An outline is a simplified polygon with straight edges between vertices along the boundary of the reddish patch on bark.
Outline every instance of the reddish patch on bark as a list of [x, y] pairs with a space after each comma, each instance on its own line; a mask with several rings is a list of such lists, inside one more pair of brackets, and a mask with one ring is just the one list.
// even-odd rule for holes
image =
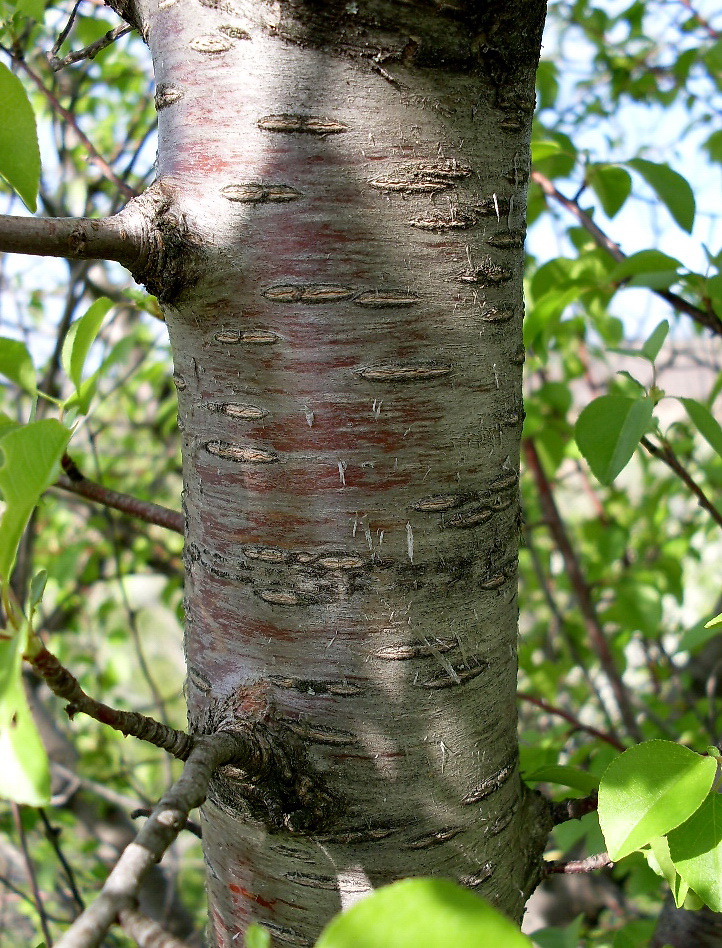
[[236, 896], [241, 895], [245, 900], [254, 902], [264, 908], [271, 910], [274, 908], [278, 900], [276, 899], [266, 899], [259, 895], [251, 892], [239, 885], [231, 883], [228, 889], [233, 893], [238, 893], [231, 898], [236, 905], [240, 904], [240, 899]]

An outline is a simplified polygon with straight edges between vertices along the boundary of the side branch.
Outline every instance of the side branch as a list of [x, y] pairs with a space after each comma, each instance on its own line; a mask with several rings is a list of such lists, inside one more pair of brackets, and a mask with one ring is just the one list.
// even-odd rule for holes
[[709, 498], [680, 461], [669, 444], [656, 445], [645, 436], [641, 439], [641, 443], [648, 453], [664, 462], [688, 488], [697, 498], [699, 506], [708, 512], [716, 524], [722, 528], [722, 515]]
[[103, 219], [71, 218], [41, 218], [0, 215], [0, 252], [8, 252], [61, 257], [73, 259], [101, 259], [117, 261], [132, 270], [138, 263], [143, 244], [140, 217], [129, 213], [127, 209], [119, 214]]
[[585, 858], [581, 860], [550, 862], [545, 863], [544, 868], [546, 874], [562, 873], [563, 874], [582, 874], [613, 866], [613, 862], [606, 851]]
[[162, 857], [185, 824], [190, 811], [204, 803], [212, 775], [221, 766], [232, 761], [242, 767], [255, 759], [253, 740], [241, 733], [221, 732], [198, 737], [179, 779], [162, 798], [134, 841], [128, 845], [110, 874], [96, 900], [76, 920], [56, 943], [56, 948], [99, 948], [107, 932], [120, 913], [132, 907], [141, 883], [146, 874]]
[[181, 760], [188, 759], [194, 744], [194, 738], [184, 732], [170, 727], [137, 712], [128, 712], [112, 708], [92, 698], [85, 693], [73, 675], [45, 647], [41, 646], [38, 650], [25, 657], [55, 695], [68, 702], [67, 712], [72, 717], [76, 712], [81, 712], [123, 733], [143, 740], [166, 751]]

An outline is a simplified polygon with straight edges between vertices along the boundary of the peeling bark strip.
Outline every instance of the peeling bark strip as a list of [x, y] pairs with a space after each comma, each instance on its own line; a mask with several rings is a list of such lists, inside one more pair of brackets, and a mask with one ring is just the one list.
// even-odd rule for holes
[[[183, 442], [189, 724], [195, 733], [248, 720], [282, 735], [277, 780], [227, 767], [214, 781], [202, 814], [213, 948], [237, 948], [250, 921], [265, 924], [278, 944], [311, 945], [341, 901], [414, 873], [444, 874], [478, 887], [508, 914], [518, 916], [536, 875], [549, 824], [543, 806], [501, 762], [516, 759], [516, 722], [511, 714], [516, 678], [517, 463], [521, 420], [521, 282], [530, 121], [544, 0], [406, 4], [385, 0], [350, 3], [136, 0], [157, 69], [160, 182], [147, 206], [155, 240], [148, 276], [161, 291], [173, 351]], [[324, 806], [291, 775], [311, 764], [326, 777], [334, 805]]]

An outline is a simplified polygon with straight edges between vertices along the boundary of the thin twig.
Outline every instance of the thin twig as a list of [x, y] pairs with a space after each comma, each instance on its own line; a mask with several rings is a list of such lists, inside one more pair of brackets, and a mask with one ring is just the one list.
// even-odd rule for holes
[[716, 30], [699, 12], [694, 9], [690, 0], [680, 0], [680, 2], [690, 13], [692, 17], [707, 33], [712, 39], [719, 39], [720, 35], [720, 31]]
[[578, 603], [590, 643], [611, 686], [619, 712], [629, 734], [637, 741], [643, 740], [629, 697], [628, 691], [617, 668], [603, 628], [599, 620], [589, 587], [558, 510], [551, 486], [533, 441], [526, 438], [523, 443], [524, 456], [536, 484], [545, 519], [564, 561], [568, 578]]
[[184, 531], [184, 518], [182, 514], [160, 505], [109, 489], [85, 477], [74, 462], [68, 455], [63, 455], [62, 464], [67, 476], [62, 475], [57, 479], [55, 486], [121, 512], [148, 523], [159, 525], [182, 535]]
[[135, 941], [139, 948], [190, 948], [187, 942], [181, 940], [165, 930], [155, 921], [134, 908], [124, 908], [119, 913], [119, 920], [121, 928]]
[[219, 732], [212, 735], [203, 735], [198, 738], [179, 779], [164, 795], [134, 841], [125, 849], [96, 899], [57, 942], [57, 948], [98, 948], [120, 911], [132, 907], [142, 881], [149, 869], [159, 861], [185, 824], [190, 811], [204, 802], [211, 777], [219, 767], [232, 761], [244, 770], [253, 771], [258, 770], [259, 757], [253, 736], [239, 733]]
[[[538, 171], [533, 171], [531, 177], [542, 189], [546, 195], [552, 198], [572, 214], [586, 231], [591, 235], [598, 246], [610, 254], [614, 260], [620, 262], [627, 259], [627, 255], [621, 250], [620, 246], [611, 239], [576, 202], [561, 193], [547, 177]], [[665, 289], [652, 290], [658, 296], [662, 298], [677, 310], [688, 315], [699, 324], [719, 335], [722, 335], [722, 320], [713, 312], [700, 308], [677, 294]]]
[[581, 860], [546, 862], [544, 864], [544, 870], [546, 874], [562, 873], [565, 874], [579, 874], [586, 873], [613, 866], [613, 862], [606, 851], [585, 858]]
[[3, 52], [11, 56], [13, 63], [23, 70], [50, 104], [52, 108], [74, 131], [88, 152], [91, 162], [97, 166], [105, 178], [111, 182], [129, 198], [137, 197], [137, 193], [117, 176], [106, 160], [102, 157], [79, 126], [75, 115], [63, 107], [57, 98], [44, 84], [40, 77], [24, 60], [4, 47], [0, 46]]
[[61, 665], [57, 658], [42, 645], [35, 650], [27, 653], [25, 657], [55, 695], [69, 703], [66, 709], [71, 719], [75, 713], [81, 712], [119, 731], [125, 735], [130, 735], [159, 747], [179, 759], [184, 760], [188, 758], [194, 744], [194, 738], [183, 731], [174, 729], [140, 713], [124, 711], [112, 708], [88, 696], [73, 675]]
[[699, 506], [706, 510], [718, 526], [722, 527], [722, 513], [718, 510], [682, 464], [670, 445], [666, 441], [657, 446], [644, 435], [640, 442], [649, 454], [659, 459], [669, 467], [697, 498]]
[[103, 50], [125, 35], [131, 32], [133, 28], [128, 25], [119, 25], [108, 31], [104, 36], [80, 50], [68, 54], [62, 58], [50, 53], [47, 58], [51, 69], [56, 72], [74, 63], [85, 60], [92, 60]]
[[62, 867], [71, 892], [80, 912], [84, 911], [85, 905], [84, 901], [77, 886], [73, 870], [63, 852], [59, 840], [61, 832], [60, 828], [53, 826], [50, 822], [43, 807], [39, 808], [38, 812], [44, 825], [46, 838], [52, 847]]
[[34, 904], [38, 915], [43, 935], [47, 948], [52, 948], [53, 942], [51, 937], [47, 918], [41, 894], [38, 885], [33, 862], [28, 849], [27, 842], [18, 804], [11, 802], [11, 808], [14, 822], [19, 838], [25, 864], [33, 895]]
[[52, 48], [51, 56], [55, 56], [70, 33], [81, 2], [83, 0], [77, 0], [69, 16], [68, 21], [56, 40]]
[[568, 721], [575, 729], [583, 731], [598, 739], [608, 743], [620, 752], [627, 748], [615, 736], [585, 724], [572, 714], [535, 696], [520, 691], [516, 693], [519, 699], [534, 705], [548, 713]]

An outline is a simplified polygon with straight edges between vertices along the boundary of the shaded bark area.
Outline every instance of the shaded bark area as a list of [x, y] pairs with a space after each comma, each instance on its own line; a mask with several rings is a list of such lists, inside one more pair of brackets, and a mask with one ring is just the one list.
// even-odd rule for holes
[[[265, 923], [280, 944], [311, 945], [329, 916], [380, 884], [418, 873], [457, 878], [516, 917], [536, 882], [550, 816], [518, 778], [516, 738], [516, 566], [519, 518], [517, 491], [521, 404], [521, 285], [533, 83], [544, 4], [410, 4], [236, 3], [219, 0], [161, 0], [136, 5], [155, 63], [159, 117], [157, 219], [171, 243], [151, 284], [160, 286], [169, 267], [174, 290], [165, 296], [183, 436], [186, 528], [188, 704], [191, 727], [198, 732], [232, 727], [240, 718], [270, 722], [286, 747], [289, 773], [310, 763], [309, 780], [290, 797], [281, 786], [246, 782], [238, 770], [216, 778], [202, 812], [211, 922], [217, 946], [233, 946], [251, 919]], [[507, 25], [507, 48], [491, 34]]]

